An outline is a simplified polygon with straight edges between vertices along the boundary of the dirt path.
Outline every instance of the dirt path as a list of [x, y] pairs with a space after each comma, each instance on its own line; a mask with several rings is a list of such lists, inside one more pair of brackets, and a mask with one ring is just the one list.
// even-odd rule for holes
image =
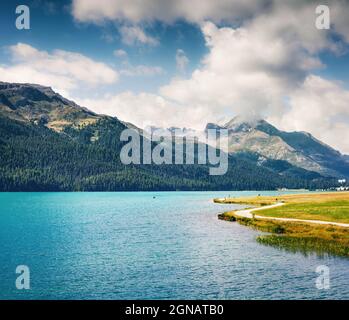
[[269, 209], [281, 206], [282, 206], [286, 203], [277, 203], [272, 205], [255, 208], [240, 210], [234, 212], [237, 216], [249, 218], [253, 218], [253, 214], [255, 218], [269, 220], [287, 221], [300, 222], [319, 224], [326, 225], [332, 225], [344, 227], [349, 227], [349, 224], [343, 223], [332, 222], [317, 220], [309, 220], [290, 218], [283, 218], [271, 217], [256, 215], [255, 212], [261, 210]]

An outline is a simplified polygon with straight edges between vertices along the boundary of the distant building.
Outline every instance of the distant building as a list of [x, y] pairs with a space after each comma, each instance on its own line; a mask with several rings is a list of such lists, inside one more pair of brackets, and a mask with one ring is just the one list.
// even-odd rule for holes
[[335, 189], [338, 191], [348, 191], [349, 189], [349, 185], [346, 184], [347, 180], [346, 182], [346, 179], [338, 179], [338, 182], [340, 186]]

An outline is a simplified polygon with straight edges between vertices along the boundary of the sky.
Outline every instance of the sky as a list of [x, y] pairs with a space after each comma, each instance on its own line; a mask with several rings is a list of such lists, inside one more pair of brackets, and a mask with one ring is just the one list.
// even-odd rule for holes
[[[346, 0], [319, 1], [311, 0], [215, 0], [111, 0], [11, 1], [3, 0], [0, 4], [0, 81], [43, 84], [51, 87], [64, 96], [98, 113], [112, 115], [141, 127], [152, 125], [163, 127], [174, 126], [201, 129], [209, 122], [225, 123], [237, 114], [247, 119], [264, 118], [279, 128], [288, 131], [306, 131], [343, 153], [349, 154], [349, 4]], [[15, 11], [18, 5], [27, 5], [30, 10], [30, 30], [17, 30], [15, 22], [18, 15]], [[319, 5], [328, 5], [330, 24], [329, 29], [318, 29], [315, 25], [320, 14], [315, 11]]]

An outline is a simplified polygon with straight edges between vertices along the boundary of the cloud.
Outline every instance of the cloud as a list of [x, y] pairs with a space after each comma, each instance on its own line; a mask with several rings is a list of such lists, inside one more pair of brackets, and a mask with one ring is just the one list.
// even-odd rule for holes
[[119, 31], [120, 31], [122, 42], [129, 46], [139, 44], [154, 46], [158, 45], [159, 43], [157, 39], [148, 35], [138, 26], [122, 26]]
[[[335, 29], [339, 33], [348, 40], [349, 38], [347, 31], [349, 26], [348, 14], [349, 14], [348, 0], [324, 0], [320, 2], [317, 0], [286, 0], [282, 1], [276, 0], [251, 0], [247, 1], [235, 0], [219, 0], [215, 1], [209, 0], [146, 0], [135, 0], [131, 1], [127, 0], [72, 0], [71, 12], [75, 19], [80, 22], [87, 22], [100, 24], [107, 20], [123, 22], [129, 22], [136, 24], [158, 21], [168, 23], [172, 23], [177, 20], [184, 20], [194, 23], [201, 23], [206, 21], [210, 21], [218, 24], [222, 22], [241, 24], [248, 20], [252, 20], [257, 17], [272, 13], [273, 11], [281, 9], [282, 13], [275, 22], [282, 22], [284, 17], [289, 22], [293, 19], [293, 27], [304, 30], [303, 38], [307, 38], [314, 27], [314, 21], [315, 7], [321, 4], [330, 6], [331, 12], [331, 22]], [[308, 7], [310, 15], [303, 15], [299, 16], [297, 13], [303, 11], [304, 7]], [[274, 23], [272, 18], [269, 22], [269, 27]], [[295, 8], [297, 11], [295, 15]]]
[[140, 77], [144, 76], [148, 77], [158, 75], [164, 74], [166, 72], [165, 71], [162, 67], [158, 66], [138, 65], [132, 65], [128, 60], [128, 55], [126, 51], [119, 49], [113, 52], [114, 56], [118, 57], [123, 59], [122, 64], [124, 68], [119, 70], [119, 74], [123, 76], [134, 77]]
[[126, 58], [128, 56], [127, 52], [121, 49], [117, 49], [119, 50], [114, 50], [113, 55], [114, 53], [115, 58], [116, 57]]
[[[315, 51], [328, 44], [326, 37], [330, 32], [320, 31], [315, 28], [315, 9], [320, 4], [318, 0], [286, 0], [282, 1], [272, 0], [251, 0], [247, 1], [235, 0], [194, 0], [190, 1], [184, 0], [150, 0], [146, 1], [140, 0], [129, 1], [125, 0], [73, 0], [72, 7], [72, 14], [77, 21], [99, 24], [107, 20], [134, 25], [140, 25], [150, 22], [158, 21], [168, 23], [172, 23], [178, 20], [185, 20], [191, 23], [201, 24], [208, 21], [218, 24], [223, 23], [227, 25], [242, 26], [252, 22], [267, 33], [269, 29], [273, 34], [284, 33], [292, 41], [301, 42], [304, 48]], [[348, 0], [325, 0], [320, 3], [329, 6], [331, 14], [332, 31], [337, 33], [349, 42], [348, 30], [349, 26], [348, 18], [349, 10]], [[340, 49], [332, 41], [333, 50]], [[131, 26], [130, 33], [142, 34], [133, 30]], [[156, 44], [157, 38], [149, 41]], [[143, 34], [140, 38], [144, 38]]]
[[309, 131], [319, 139], [349, 155], [349, 139], [347, 139], [349, 127], [349, 91], [343, 88], [342, 84], [326, 80], [318, 76], [310, 75], [306, 79], [303, 85], [292, 94], [289, 101], [290, 110], [279, 118], [271, 120], [277, 123], [282, 128], [286, 130]]
[[152, 66], [140, 65], [134, 66], [130, 65], [125, 69], [120, 70], [120, 74], [126, 76], [131, 76], [129, 77], [136, 76], [151, 76], [160, 75], [164, 73], [165, 72], [161, 67], [157, 66]]
[[95, 61], [79, 53], [71, 52], [60, 50], [54, 50], [51, 54], [46, 51], [41, 51], [27, 44], [19, 43], [8, 48], [11, 55], [12, 62], [11, 66], [6, 65], [0, 67], [0, 77], [1, 81], [38, 83], [44, 85], [49, 85], [62, 93], [67, 93], [71, 90], [79, 87], [83, 85], [94, 87], [105, 84], [110, 84], [115, 83], [118, 79], [118, 73], [113, 69], [103, 63]]
[[224, 20], [239, 20], [245, 17], [249, 17], [256, 12], [261, 12], [272, 0], [252, 0], [248, 1], [234, 0], [220, 0], [216, 1], [208, 0], [174, 0], [135, 0], [131, 1], [127, 0], [73, 0], [72, 7], [72, 13], [76, 20], [83, 22], [101, 23], [105, 20], [110, 20], [129, 21], [133, 23], [149, 22], [154, 21], [161, 21], [169, 23], [179, 19], [184, 19], [190, 22], [201, 22], [205, 20], [209, 20], [217, 22]]
[[344, 38], [347, 43], [349, 43], [349, 32], [348, 34], [349, 26], [349, 3], [347, 0], [344, 0], [340, 1], [336, 1], [330, 2], [331, 23], [332, 23], [335, 30]]
[[176, 61], [176, 65], [177, 71], [181, 73], [185, 73], [187, 65], [188, 65], [189, 61], [189, 60], [185, 54], [185, 53], [182, 49], [178, 49], [176, 52], [176, 58], [175, 56]]
[[[174, 117], [178, 117], [181, 113], [179, 112], [181, 107], [172, 103], [160, 96], [155, 94], [145, 93], [135, 94], [129, 91], [114, 95], [106, 95], [101, 99], [75, 99], [78, 103], [87, 107], [96, 112], [115, 116], [124, 121], [128, 121], [142, 128], [151, 125], [166, 126], [171, 123], [170, 118], [172, 118], [171, 111], [174, 111]], [[169, 115], [166, 117], [162, 116], [165, 114]], [[178, 121], [181, 122], [182, 118]]]
[[278, 37], [270, 38], [269, 33], [262, 31], [254, 25], [236, 28], [224, 27], [220, 28], [210, 22], [202, 24], [202, 30], [209, 52], [204, 58], [200, 67], [193, 72], [189, 79], [173, 79], [169, 84], [162, 87], [159, 92], [165, 97], [185, 105], [189, 105], [193, 108], [205, 108], [208, 112], [213, 108], [218, 116], [229, 109], [236, 114], [257, 114], [264, 116], [270, 113], [283, 112], [284, 97], [302, 83], [311, 70], [322, 67], [321, 63], [316, 57], [304, 51], [300, 44], [289, 42], [288, 38]]

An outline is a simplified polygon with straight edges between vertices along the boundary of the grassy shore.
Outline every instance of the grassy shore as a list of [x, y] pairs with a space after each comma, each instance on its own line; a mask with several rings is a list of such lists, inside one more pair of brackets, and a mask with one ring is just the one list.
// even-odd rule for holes
[[[271, 235], [264, 235], [257, 238], [257, 241], [266, 245], [270, 245], [293, 251], [299, 251], [304, 253], [315, 252], [321, 255], [326, 254], [330, 254], [349, 257], [349, 228], [329, 225], [320, 225], [303, 222], [269, 220], [267, 219], [251, 219], [238, 216], [235, 212], [231, 211], [219, 215], [220, 219], [231, 221], [236, 221], [243, 225], [249, 226], [262, 231], [272, 233]], [[217, 199], [214, 202], [227, 203], [245, 204], [253, 206], [261, 206], [273, 204], [277, 202], [285, 202], [284, 206], [263, 210], [259, 210], [258, 215], [267, 217], [290, 218], [309, 220], [318, 220], [332, 222], [349, 223], [349, 192], [332, 192], [334, 193], [303, 194], [286, 195], [275, 197], [266, 197], [262, 196], [241, 198]]]

